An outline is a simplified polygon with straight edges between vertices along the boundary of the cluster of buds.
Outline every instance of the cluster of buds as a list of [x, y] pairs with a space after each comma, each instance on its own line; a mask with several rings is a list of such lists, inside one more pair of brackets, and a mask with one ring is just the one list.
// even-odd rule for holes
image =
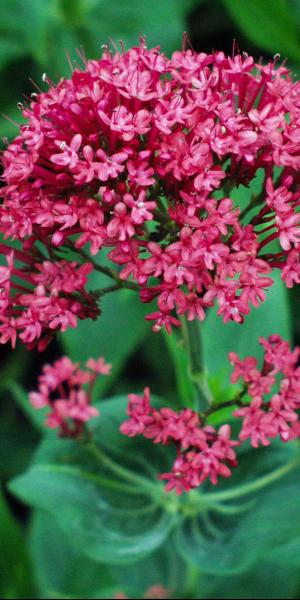
[[99, 313], [95, 295], [88, 292], [85, 288], [88, 276], [93, 266], [89, 263], [79, 265], [75, 262], [64, 260], [54, 261], [44, 260], [37, 248], [26, 252], [18, 250], [11, 251], [6, 245], [0, 243], [0, 253], [6, 256], [6, 265], [0, 266], [0, 342], [5, 343], [10, 341], [14, 349], [16, 344], [17, 336], [31, 349], [37, 341], [38, 350], [43, 350], [52, 338], [55, 331], [64, 331], [69, 327], [76, 327], [78, 319], [82, 319], [88, 317], [96, 319]]
[[211, 483], [216, 484], [218, 480], [218, 476], [229, 477], [231, 473], [229, 466], [236, 466], [237, 462], [233, 447], [239, 443], [230, 439], [231, 434], [230, 425], [223, 425], [217, 432], [212, 426], [203, 426], [199, 416], [196, 412], [190, 409], [183, 409], [179, 413], [169, 408], [164, 408], [157, 410], [151, 406], [149, 388], [145, 388], [143, 396], [130, 394], [127, 412], [129, 419], [121, 425], [121, 432], [125, 435], [132, 437], [140, 434], [156, 443], [168, 444], [173, 443], [177, 450], [177, 455], [171, 472], [160, 474], [160, 479], [167, 480], [166, 491], [175, 489], [177, 494], [188, 491], [198, 486], [209, 477]]
[[[300, 356], [300, 348], [298, 347], [291, 351], [288, 342], [284, 341], [277, 335], [272, 335], [268, 339], [260, 338], [260, 342], [264, 349], [264, 358], [262, 370], [257, 369], [257, 360], [253, 357], [248, 357], [242, 361], [235, 353], [229, 353], [229, 359], [234, 368], [231, 380], [234, 384], [240, 377], [244, 382], [247, 393], [251, 399], [251, 403], [238, 409], [233, 413], [235, 417], [243, 418], [243, 424], [239, 437], [241, 441], [249, 438], [253, 447], [257, 447], [260, 443], [265, 446], [270, 444], [270, 440], [278, 436], [285, 442], [292, 440], [300, 436], [300, 424], [298, 414], [300, 407], [300, 368], [297, 364]], [[274, 388], [278, 389], [274, 394]]]
[[[265, 351], [262, 370], [257, 369], [257, 361], [253, 356], [242, 360], [234, 353], [230, 353], [229, 358], [234, 367], [231, 382], [236, 383], [240, 377], [244, 383], [243, 391], [238, 394], [238, 399], [208, 408], [207, 412], [200, 414], [187, 408], [177, 412], [169, 408], [156, 409], [151, 406], [149, 388], [145, 389], [143, 396], [130, 395], [127, 413], [129, 419], [121, 425], [121, 432], [125, 435], [132, 437], [140, 434], [156, 443], [171, 444], [176, 447], [176, 457], [171, 471], [160, 475], [160, 479], [167, 481], [166, 491], [176, 490], [177, 495], [198, 486], [208, 478], [214, 486], [218, 481], [218, 477], [230, 477], [232, 467], [238, 466], [234, 448], [249, 438], [253, 447], [270, 445], [270, 440], [278, 436], [285, 442], [292, 440], [300, 436], [300, 423], [298, 413], [300, 406], [300, 367], [296, 366], [300, 355], [300, 348], [291, 351], [288, 343], [275, 334], [266, 339], [259, 339]], [[218, 410], [229, 404], [238, 404], [242, 407], [233, 411], [233, 417], [243, 418], [243, 423], [238, 440], [231, 440], [231, 429], [229, 424], [223, 424], [217, 432], [212, 426], [206, 424], [207, 418], [214, 410]], [[243, 403], [240, 396], [245, 396]], [[250, 395], [251, 401], [246, 400]]]
[[62, 357], [56, 361], [51, 365], [45, 364], [38, 381], [38, 391], [30, 393], [29, 398], [33, 407], [38, 409], [47, 407], [49, 410], [46, 420], [46, 425], [50, 428], [59, 428], [59, 435], [66, 437], [78, 437], [82, 434], [85, 423], [94, 417], [98, 416], [99, 412], [96, 408], [92, 406], [92, 394], [93, 388], [96, 378], [100, 375], [109, 375], [111, 366], [105, 363], [102, 357], [97, 360], [91, 359], [87, 361], [85, 370], [81, 369], [78, 364], [74, 364], [68, 357]]
[[[28, 105], [21, 106], [26, 121], [19, 134], [3, 153], [4, 186], [1, 192], [0, 229], [6, 238], [11, 237], [22, 245], [22, 252], [30, 257], [44, 248], [43, 259], [55, 266], [66, 265], [66, 249], [75, 251], [79, 266], [87, 261], [87, 244], [91, 255], [97, 255], [105, 247], [110, 248], [109, 257], [119, 270], [120, 280], [133, 279], [143, 302], [157, 301], [157, 309], [148, 315], [155, 331], [179, 325], [178, 315], [186, 314], [189, 320], [205, 318], [206, 309], [216, 303], [224, 321], [232, 320], [241, 323], [250, 310], [265, 300], [265, 289], [272, 285], [272, 268], [280, 269], [287, 287], [300, 282], [299, 246], [300, 242], [299, 188], [300, 146], [300, 88], [284, 65], [278, 65], [278, 56], [263, 67], [247, 55], [225, 56], [223, 52], [197, 53], [184, 48], [169, 59], [157, 48], [147, 49], [143, 40], [139, 46], [113, 54], [106, 47], [100, 60], [83, 60], [83, 69], [76, 68], [69, 79], [63, 79], [56, 84], [43, 77], [50, 89], [33, 95]], [[32, 320], [31, 334], [24, 332], [24, 342], [34, 343], [52, 330], [74, 324], [74, 318], [95, 315], [95, 307], [72, 296], [70, 305], [68, 292], [59, 293], [54, 301], [52, 291], [33, 279], [37, 261], [28, 257], [25, 271], [30, 282], [38, 288], [31, 295], [51, 304], [59, 316], [46, 318], [44, 325], [39, 301], [34, 300], [27, 319], [28, 307], [23, 301], [24, 294], [17, 294], [0, 312], [1, 341], [14, 340], [25, 319]], [[236, 204], [230, 196], [231, 189], [243, 185], [243, 199]], [[254, 198], [248, 186], [256, 178], [261, 181], [261, 190]]]

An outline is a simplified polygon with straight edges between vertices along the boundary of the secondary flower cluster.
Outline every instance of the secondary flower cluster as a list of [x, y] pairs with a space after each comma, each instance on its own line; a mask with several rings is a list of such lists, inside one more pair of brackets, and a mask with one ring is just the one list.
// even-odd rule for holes
[[[260, 444], [269, 445], [270, 439], [280, 436], [281, 440], [285, 442], [300, 436], [300, 424], [298, 414], [300, 407], [300, 368], [297, 364], [300, 356], [300, 348], [298, 347], [291, 351], [288, 342], [284, 341], [277, 335], [272, 335], [268, 339], [260, 338], [260, 342], [264, 349], [264, 359], [262, 371], [257, 368], [257, 360], [253, 357], [248, 357], [241, 361], [235, 353], [229, 353], [230, 362], [235, 367], [231, 379], [234, 384], [240, 378], [244, 381], [248, 394], [252, 399], [250, 404], [238, 409], [233, 413], [235, 417], [243, 418], [243, 424], [239, 437], [241, 441], [250, 438], [252, 446], [256, 447]], [[278, 387], [279, 379], [280, 383], [277, 393], [273, 392], [272, 396], [268, 399], [273, 390], [274, 386]]]
[[86, 291], [87, 277], [92, 270], [92, 264], [86, 263], [81, 265], [65, 260], [54, 261], [44, 260], [36, 248], [27, 252], [16, 250], [12, 251], [4, 245], [0, 243], [0, 253], [6, 256], [7, 264], [0, 267], [0, 343], [11, 341], [12, 347], [15, 347], [17, 336], [26, 344], [29, 349], [37, 342], [39, 350], [43, 350], [57, 330], [64, 331], [69, 327], [76, 327], [78, 319], [89, 317], [95, 319], [99, 313], [95, 297]]
[[177, 455], [171, 472], [160, 474], [160, 479], [167, 481], [166, 490], [170, 491], [175, 489], [177, 494], [187, 491], [199, 486], [205, 479], [209, 478], [212, 484], [217, 484], [218, 476], [229, 477], [231, 473], [229, 466], [236, 466], [237, 462], [233, 448], [238, 442], [230, 440], [231, 430], [229, 425], [223, 425], [218, 432], [211, 426], [202, 426], [199, 415], [191, 409], [184, 409], [178, 413], [169, 408], [156, 409], [151, 406], [149, 388], [145, 388], [143, 397], [132, 394], [130, 395], [127, 413], [130, 418], [121, 425], [121, 432], [131, 437], [141, 434], [156, 443], [168, 444], [172, 442], [177, 449]]
[[[0, 229], [6, 236], [20, 241], [26, 254], [43, 245], [52, 263], [59, 264], [66, 246], [76, 250], [79, 262], [86, 261], [84, 247], [89, 243], [91, 254], [96, 255], [104, 247], [110, 248], [109, 258], [121, 268], [121, 279], [135, 279], [143, 302], [149, 302], [156, 298], [158, 308], [148, 316], [155, 331], [180, 324], [176, 315], [187, 314], [188, 319], [204, 319], [206, 308], [217, 302], [223, 319], [241, 322], [253, 307], [265, 299], [265, 289], [272, 285], [271, 270], [278, 267], [288, 287], [300, 282], [299, 246], [300, 240], [299, 214], [300, 118], [300, 82], [294, 83], [287, 68], [277, 65], [278, 57], [263, 67], [246, 54], [226, 57], [223, 52], [197, 53], [184, 48], [169, 59], [157, 48], [147, 49], [142, 39], [140, 46], [113, 55], [106, 47], [101, 59], [87, 61], [83, 56], [84, 70], [76, 68], [71, 77], [55, 84], [44, 76], [49, 91], [32, 94], [30, 104], [21, 107], [26, 121], [16, 138], [3, 153], [4, 187], [1, 192]], [[244, 194], [238, 206], [230, 196], [231, 189], [243, 185]], [[0, 314], [2, 326], [14, 328], [14, 323], [7, 324], [12, 312], [10, 306]], [[248, 186], [256, 178], [262, 189], [253, 197]], [[14, 299], [14, 310], [23, 311], [22, 297]], [[6, 332], [0, 340], [13, 339], [17, 334]], [[40, 326], [40, 314], [32, 318]], [[49, 327], [55, 329], [57, 321], [51, 320]]]
[[[159, 478], [167, 481], [166, 491], [175, 489], [177, 494], [187, 491], [198, 486], [208, 478], [212, 484], [217, 484], [219, 476], [228, 477], [232, 474], [230, 468], [238, 465], [234, 448], [249, 438], [253, 447], [270, 445], [270, 439], [280, 436], [282, 441], [287, 442], [300, 436], [300, 424], [297, 412], [300, 408], [300, 367], [296, 366], [300, 355], [300, 348], [291, 351], [288, 343], [275, 334], [266, 339], [261, 338], [260, 342], [264, 348], [265, 352], [262, 370], [258, 370], [257, 361], [253, 356], [242, 360], [234, 353], [230, 353], [229, 357], [234, 369], [231, 379], [232, 383], [236, 383], [240, 377], [244, 381], [245, 389], [252, 400], [243, 405], [240, 399], [233, 400], [230, 404], [239, 404], [243, 406], [232, 413], [234, 417], [243, 418], [243, 424], [239, 436], [239, 441], [231, 439], [231, 427], [226, 423], [217, 431], [205, 422], [210, 413], [223, 408], [227, 403], [209, 407], [206, 413], [200, 415], [189, 408], [177, 412], [169, 408], [156, 409], [151, 405], [149, 388], [145, 388], [143, 397], [131, 393], [127, 410], [128, 420], [121, 425], [121, 432], [125, 435], [132, 437], [140, 434], [156, 443], [171, 444], [175, 446], [177, 454], [171, 472], [161, 474]], [[278, 384], [281, 375], [279, 390], [269, 397], [274, 386]]]
[[89, 359], [86, 364], [87, 369], [83, 370], [79, 368], [78, 364], [74, 364], [68, 357], [64, 356], [56, 361], [51, 365], [48, 364], [43, 367], [42, 373], [39, 377], [38, 392], [31, 392], [29, 396], [31, 404], [38, 409], [47, 407], [50, 411], [47, 416], [46, 425], [51, 428], [59, 428], [59, 435], [67, 437], [78, 437], [82, 432], [85, 423], [93, 417], [98, 416], [99, 412], [96, 408], [91, 405], [93, 388], [96, 378], [100, 375], [109, 375], [111, 366], [105, 363], [103, 357], [97, 360]]

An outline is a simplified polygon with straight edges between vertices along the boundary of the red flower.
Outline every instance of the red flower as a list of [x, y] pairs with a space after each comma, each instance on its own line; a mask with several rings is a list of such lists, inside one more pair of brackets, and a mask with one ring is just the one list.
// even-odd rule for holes
[[[300, 90], [284, 65], [278, 66], [272, 61], [264, 67], [248, 56], [227, 57], [220, 51], [208, 55], [187, 50], [175, 52], [169, 61], [157, 48], [148, 50], [142, 41], [140, 46], [114, 55], [106, 48], [100, 60], [86, 61], [83, 70], [75, 69], [71, 77], [50, 85], [48, 91], [35, 95], [23, 111], [26, 121], [16, 138], [3, 153], [4, 185], [1, 192], [0, 229], [4, 235], [20, 241], [24, 255], [28, 254], [27, 270], [35, 273], [37, 264], [48, 260], [65, 265], [67, 282], [67, 261], [61, 261], [60, 251], [74, 249], [78, 266], [86, 260], [85, 246], [90, 245], [91, 254], [96, 255], [105, 247], [110, 248], [109, 259], [122, 267], [121, 279], [133, 278], [138, 284], [143, 303], [157, 298], [158, 308], [149, 315], [154, 331], [181, 325], [175, 314], [188, 314], [188, 319], [205, 318], [206, 309], [216, 303], [222, 320], [242, 323], [253, 307], [264, 301], [272, 282], [272, 269], [279, 269], [288, 288], [299, 282], [300, 207], [299, 177], [300, 155]], [[24, 317], [27, 329], [21, 339], [32, 345], [45, 330], [75, 326], [78, 315], [85, 318], [96, 310], [85, 310], [82, 303], [69, 305], [51, 298], [51, 310], [45, 302], [45, 326], [37, 305]], [[15, 344], [15, 311], [2, 313], [1, 342], [11, 339]], [[253, 199], [247, 188], [258, 172], [263, 175], [260, 192]], [[237, 205], [228, 195], [241, 184], [244, 191]], [[11, 293], [7, 288], [0, 303], [12, 306]], [[16, 311], [23, 310], [18, 295], [13, 295]], [[274, 239], [280, 243], [280, 252], [274, 249]]]
[[[46, 421], [46, 425], [51, 428], [59, 428], [59, 435], [67, 437], [76, 437], [80, 436], [83, 430], [84, 424], [92, 418], [99, 415], [99, 411], [91, 405], [91, 396], [94, 383], [96, 378], [100, 374], [108, 375], [110, 371], [110, 365], [106, 365], [103, 358], [96, 360], [90, 358], [87, 362], [87, 368], [90, 370], [82, 370], [67, 357], [63, 357], [50, 365], [44, 365], [42, 372], [39, 378], [38, 392], [31, 392], [29, 396], [32, 405], [36, 408], [41, 408], [48, 407], [49, 410]], [[88, 383], [88, 390], [84, 387]]]

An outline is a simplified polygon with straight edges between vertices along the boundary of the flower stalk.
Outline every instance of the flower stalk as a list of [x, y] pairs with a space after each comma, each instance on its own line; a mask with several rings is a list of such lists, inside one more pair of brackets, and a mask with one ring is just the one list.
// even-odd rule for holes
[[203, 362], [203, 351], [199, 324], [198, 320], [190, 321], [185, 317], [182, 318], [182, 330], [184, 343], [188, 354], [189, 375], [194, 385], [196, 394], [195, 397], [194, 410], [197, 412], [205, 412], [210, 406], [212, 401], [207, 382], [207, 376]]

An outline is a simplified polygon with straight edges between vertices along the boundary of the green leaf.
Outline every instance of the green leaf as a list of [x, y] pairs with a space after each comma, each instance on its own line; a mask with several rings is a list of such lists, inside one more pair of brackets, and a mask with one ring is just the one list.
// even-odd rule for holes
[[[101, 52], [101, 45], [112, 40], [117, 45], [121, 39], [126, 48], [138, 44], [140, 35], [146, 35], [150, 46], [161, 45], [163, 51], [170, 53], [176, 49], [181, 40], [183, 32], [186, 28], [186, 15], [197, 0], [187, 0], [183, 3], [173, 0], [166, 0], [158, 5], [153, 5], [145, 0], [141, 0], [137, 3], [130, 0], [124, 0], [119, 5], [116, 19], [115, 6], [105, 0], [77, 0], [76, 2], [68, 0], [29, 0], [25, 3], [20, 0], [11, 0], [14, 7], [21, 5], [21, 12], [24, 22], [21, 27], [21, 32], [26, 41], [25, 47], [28, 47], [32, 54], [43, 69], [47, 70], [51, 77], [57, 78], [63, 75], [69, 76], [70, 68], [66, 57], [67, 53], [79, 63], [76, 48], [84, 47], [86, 54], [89, 58], [98, 58]], [[28, 27], [28, 13], [32, 8], [34, 16], [34, 36], [26, 35], [26, 30], [31, 31]], [[162, 37], [161, 33], [162, 23], [169, 23]], [[6, 12], [11, 20], [12, 12], [8, 8]]]
[[[138, 2], [132, 2], [132, 0], [125, 0], [118, 6], [118, 19], [115, 18], [115, 6], [103, 0], [94, 4], [94, 8], [90, 13], [88, 21], [89, 31], [94, 34], [94, 38], [102, 39], [102, 43], [108, 40], [110, 36], [117, 44], [120, 39], [124, 41], [125, 49], [133, 45], [137, 45], [139, 36], [141, 34], [146, 36], [149, 47], [159, 45], [164, 52], [170, 53], [176, 49], [180, 43], [183, 32], [186, 28], [186, 23], [185, 18], [195, 1], [187, 0], [180, 2], [176, 0], [166, 0], [158, 4], [152, 4], [145, 0], [141, 0]], [[169, 27], [165, 27], [162, 36], [162, 25], [167, 23]], [[99, 32], [99, 24], [101, 24], [101, 28]]]
[[22, 377], [28, 368], [31, 358], [30, 354], [24, 347], [18, 346], [14, 351], [9, 353], [7, 360], [3, 361], [0, 370], [0, 390], [5, 391], [10, 390], [9, 382], [14, 378], [14, 379]]
[[297, 598], [297, 592], [299, 577], [298, 572], [291, 566], [285, 565], [267, 558], [260, 563], [257, 564], [250, 570], [239, 575], [223, 576], [210, 576], [202, 577], [198, 598], [218, 600], [247, 600], [250, 598], [253, 600], [264, 600]]
[[73, 361], [84, 361], [91, 357], [105, 356], [106, 362], [112, 362], [112, 375], [98, 379], [96, 389], [99, 395], [105, 391], [119, 375], [127, 359], [131, 356], [143, 339], [149, 332], [150, 328], [144, 317], [149, 309], [142, 304], [135, 293], [125, 290], [121, 290], [103, 297], [102, 308], [103, 314], [97, 322], [89, 320], [81, 321], [75, 329], [69, 330], [61, 336], [62, 346]]
[[[10, 484], [10, 488], [21, 500], [34, 507], [47, 511], [68, 536], [76, 552], [81, 552], [92, 559], [107, 563], [129, 563], [141, 559], [163, 543], [174, 523], [176, 517], [155, 500], [155, 494], [161, 494], [161, 485], [143, 474], [147, 472], [147, 465], [139, 460], [140, 445], [122, 435], [118, 430], [120, 422], [124, 420], [127, 398], [122, 397], [103, 403], [98, 424], [94, 425], [94, 434], [99, 446], [98, 455], [89, 450], [90, 446], [79, 445], [75, 442], [58, 440], [51, 434], [42, 445], [35, 464], [23, 475], [17, 478]], [[106, 452], [99, 455], [104, 445]]]
[[104, 592], [110, 589], [112, 598], [117, 590], [109, 571], [108, 567], [83, 556], [81, 552], [76, 552], [68, 538], [46, 512], [35, 511], [31, 527], [29, 545], [33, 566], [33, 571], [38, 587], [39, 592], [42, 598], [62, 598], [66, 597], [77, 598], [105, 598]]
[[42, 410], [38, 410], [34, 408], [31, 404], [29, 400], [29, 395], [27, 391], [19, 384], [15, 381], [9, 380], [7, 383], [7, 388], [10, 392], [13, 398], [22, 411], [32, 424], [39, 432], [44, 433], [45, 429], [44, 423], [45, 419], [45, 412]]
[[225, 324], [218, 315], [215, 308], [210, 310], [206, 319], [201, 326], [201, 332], [203, 337], [204, 355], [205, 362], [209, 375], [214, 375], [218, 374], [223, 381], [225, 390], [230, 384], [229, 380], [232, 369], [228, 359], [228, 352], [233, 351], [242, 357], [251, 355], [261, 359], [263, 354], [262, 349], [259, 345], [259, 336], [265, 337], [277, 333], [287, 340], [291, 339], [290, 311], [285, 287], [278, 273], [274, 272], [271, 277], [276, 281], [274, 285], [266, 291], [266, 301], [257, 308], [253, 307], [242, 325], [231, 322]]
[[[297, 447], [283, 448], [279, 445], [270, 451], [265, 449], [260, 452], [251, 450], [245, 460], [240, 461], [238, 472], [232, 479], [230, 492], [207, 494], [205, 500], [217, 503], [205, 511], [186, 519], [178, 531], [176, 536], [177, 548], [184, 558], [198, 566], [204, 572], [226, 575], [240, 573], [249, 569], [254, 565], [269, 556], [283, 565], [299, 567], [300, 561], [300, 528], [299, 513], [300, 489], [298, 484], [300, 471], [299, 465], [284, 476], [264, 487], [258, 484], [260, 474], [265, 472], [266, 463], [265, 458], [270, 461], [272, 468], [270, 472], [274, 474], [276, 460], [282, 465], [285, 456], [285, 466], [297, 456]], [[238, 477], [242, 482], [245, 474], [251, 477], [253, 492], [246, 495], [242, 491], [244, 487], [237, 482]], [[231, 496], [232, 503], [227, 504]]]
[[1, 545], [4, 551], [0, 553], [0, 571], [1, 575], [0, 582], [0, 592], [1, 598], [28, 598], [32, 597], [33, 591], [32, 580], [29, 567], [29, 562], [26, 549], [25, 537], [19, 525], [12, 515], [0, 488], [0, 539]]
[[147, 556], [147, 558], [130, 565], [105, 565], [83, 556], [81, 552], [76, 552], [73, 546], [54, 520], [50, 520], [47, 513], [40, 511], [35, 511], [32, 522], [29, 545], [33, 564], [33, 568], [39, 591], [43, 598], [62, 598], [67, 596], [72, 598], [113, 598], [120, 589], [130, 597], [143, 597], [146, 590], [153, 585], [164, 585], [168, 590], [177, 591], [181, 589], [186, 567], [183, 561], [168, 544]]
[[25, 2], [22, 0], [9, 0], [9, 2], [0, 2], [0, 66], [2, 67], [11, 60], [28, 55], [34, 56], [38, 52], [38, 48], [40, 39], [40, 32], [43, 27], [49, 7], [49, 0], [32, 0]]
[[[25, 502], [31, 505], [48, 511], [73, 541], [74, 547], [89, 557], [107, 563], [129, 563], [138, 560], [163, 543], [172, 525], [171, 515], [165, 514], [150, 503], [148, 499], [142, 496], [133, 499], [130, 503], [132, 508], [122, 510], [121, 506], [113, 506], [102, 492], [109, 484], [107, 480], [90, 472], [71, 467], [56, 465], [37, 465], [29, 470], [26, 474], [15, 479], [9, 488]], [[124, 503], [129, 506], [128, 492], [129, 488], [121, 485], [114, 490], [125, 496]]]
[[39, 440], [39, 436], [36, 431], [31, 425], [23, 416], [18, 409], [10, 391], [2, 391], [0, 406], [0, 454], [1, 474], [4, 479], [8, 479], [18, 474], [27, 468], [37, 444]]
[[181, 593], [184, 598], [186, 573], [186, 564], [179, 555], [171, 541], [169, 539], [164, 545], [154, 552], [150, 554], [147, 558], [130, 566], [120, 565], [116, 568], [112, 569], [112, 573], [118, 583], [120, 589], [125, 590], [128, 595], [140, 598], [145, 597], [145, 592], [151, 587], [157, 585], [163, 585], [169, 592], [168, 597], [172, 598], [177, 598]]
[[272, 449], [246, 450], [246, 445], [240, 449], [239, 464], [230, 481], [220, 481], [217, 492], [212, 492], [211, 487], [176, 498], [174, 494], [163, 493], [161, 484], [155, 481], [157, 473], [168, 470], [171, 450], [158, 448], [148, 441], [128, 438], [119, 434], [119, 426], [124, 418], [126, 398], [122, 397], [101, 403], [101, 416], [93, 422], [93, 432], [98, 448], [68, 440], [60, 440], [52, 432], [42, 444], [32, 467], [24, 475], [17, 477], [9, 487], [19, 498], [31, 506], [44, 510], [63, 532], [76, 555], [81, 553], [90, 559], [109, 564], [128, 564], [140, 561], [170, 541], [169, 534], [177, 527], [175, 548], [187, 562], [208, 573], [231, 574], [243, 572], [272, 552], [272, 557], [281, 564], [300, 566], [300, 523], [298, 518], [300, 497], [298, 481], [300, 469], [293, 464], [298, 451], [295, 444], [274, 443]]
[[176, 381], [176, 385], [181, 404], [181, 405], [185, 407], [190, 405], [195, 393], [194, 386], [189, 373], [188, 356], [183, 341], [176, 331], [173, 331], [171, 335], [164, 333], [165, 342], [171, 356], [173, 362]]
[[257, 0], [236, 2], [236, 0], [223, 0], [224, 4], [231, 16], [238, 26], [258, 48], [262, 48], [271, 53], [280, 53], [286, 58], [299, 62], [300, 56], [300, 50], [299, 33], [297, 27], [297, 21], [294, 16], [291, 7], [291, 3], [286, 0], [277, 0], [274, 2], [271, 0]]

